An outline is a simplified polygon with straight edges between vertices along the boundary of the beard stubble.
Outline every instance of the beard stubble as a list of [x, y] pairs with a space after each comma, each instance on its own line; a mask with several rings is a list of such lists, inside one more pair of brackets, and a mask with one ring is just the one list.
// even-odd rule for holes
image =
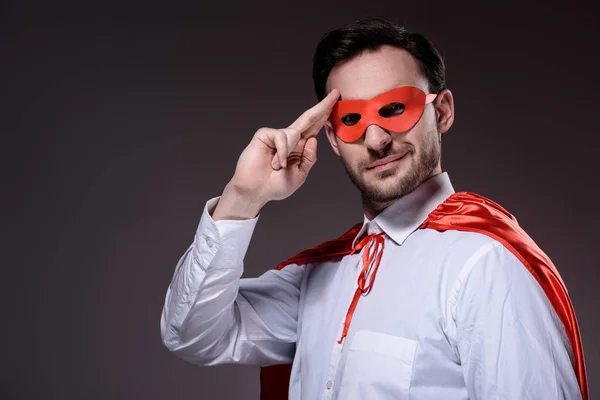
[[[419, 185], [430, 177], [440, 161], [441, 151], [441, 143], [437, 140], [437, 133], [435, 130], [428, 132], [429, 139], [415, 159], [415, 149], [412, 145], [404, 157], [411, 157], [412, 161], [406, 170], [404, 171], [398, 167], [376, 174], [373, 178], [365, 178], [364, 171], [365, 167], [361, 165], [355, 170], [352, 168], [343, 160], [342, 161], [348, 176], [351, 181], [359, 190], [363, 199], [372, 202], [384, 203], [398, 199], [407, 195], [419, 186]], [[391, 153], [391, 147], [386, 150], [384, 154], [380, 154], [373, 161], [380, 159], [393, 154], [397, 154], [401, 152]], [[385, 179], [391, 182], [384, 182], [381, 184]], [[369, 183], [369, 179], [374, 180]]]

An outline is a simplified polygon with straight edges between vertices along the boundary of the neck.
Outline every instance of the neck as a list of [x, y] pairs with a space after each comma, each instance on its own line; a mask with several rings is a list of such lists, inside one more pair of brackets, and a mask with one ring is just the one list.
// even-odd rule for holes
[[396, 201], [397, 199], [392, 200], [387, 202], [378, 202], [363, 198], [363, 206], [364, 212], [366, 216], [369, 220], [372, 220], [380, 213]]

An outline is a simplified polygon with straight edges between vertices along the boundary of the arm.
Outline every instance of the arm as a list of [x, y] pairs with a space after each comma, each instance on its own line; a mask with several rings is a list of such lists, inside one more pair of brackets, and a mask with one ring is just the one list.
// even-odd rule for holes
[[243, 271], [243, 260], [258, 218], [214, 221], [211, 215], [220, 198], [214, 198], [206, 204], [194, 241], [177, 265], [173, 279], [168, 289], [161, 319], [161, 332], [164, 345], [180, 357], [195, 364], [206, 365], [233, 363], [264, 365], [291, 362], [295, 351], [299, 290], [303, 268], [293, 264], [280, 271], [270, 270], [258, 278], [240, 279]]
[[486, 247], [479, 250], [466, 265], [461, 277], [454, 315], [457, 327], [457, 346], [470, 399], [480, 400], [499, 399], [543, 400], [580, 399], [581, 395], [572, 364], [572, 351], [564, 327], [538, 282], [512, 253], [499, 243], [491, 241]]
[[171, 284], [168, 289], [161, 319], [161, 334], [165, 346], [181, 357], [196, 364], [211, 365], [226, 363], [238, 363], [262, 365], [292, 362], [295, 349], [298, 307], [303, 268], [293, 264], [280, 271], [269, 271], [255, 279], [241, 279], [244, 258], [260, 211], [269, 201], [286, 199], [303, 184], [316, 161], [317, 135], [328, 117], [339, 95], [338, 91], [332, 90], [323, 100], [305, 112], [286, 129], [261, 128], [257, 131], [238, 159], [235, 172], [220, 198], [211, 199], [206, 205], [193, 243], [178, 263]]

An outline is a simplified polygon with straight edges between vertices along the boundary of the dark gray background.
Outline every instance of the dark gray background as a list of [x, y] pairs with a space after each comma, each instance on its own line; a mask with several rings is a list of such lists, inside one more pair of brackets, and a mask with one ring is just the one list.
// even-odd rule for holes
[[[444, 164], [457, 190], [473, 191], [489, 197], [506, 207], [554, 261], [567, 285], [581, 326], [591, 392], [600, 392], [599, 296], [597, 187], [600, 48], [598, 10], [591, 2], [494, 2], [494, 6], [460, 2], [347, 0], [336, 5], [331, 1], [259, 4], [223, 2], [72, 2], [2, 1], [0, 28], [3, 233], [3, 254], [0, 395], [3, 399], [255, 399], [258, 392], [258, 368], [235, 366], [200, 368], [176, 359], [161, 345], [159, 323], [162, 303], [176, 263], [191, 241], [206, 200], [218, 195], [231, 176], [238, 156], [259, 126], [284, 127], [315, 102], [311, 77], [312, 53], [323, 32], [367, 16], [383, 16], [426, 34], [442, 52], [448, 67], [447, 78], [456, 100], [456, 122], [443, 141]], [[288, 200], [268, 205], [261, 216], [246, 259], [246, 276], [257, 276], [298, 251], [335, 236], [363, 218], [359, 197], [321, 132], [318, 162], [305, 185]]]

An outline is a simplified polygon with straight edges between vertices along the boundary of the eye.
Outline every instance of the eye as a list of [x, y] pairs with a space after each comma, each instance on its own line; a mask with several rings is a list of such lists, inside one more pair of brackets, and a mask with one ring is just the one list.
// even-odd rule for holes
[[349, 113], [351, 114], [347, 114], [342, 117], [341, 116], [341, 121], [347, 126], [352, 126], [358, 123], [361, 118], [361, 115], [357, 113]]
[[401, 115], [405, 110], [405, 105], [402, 103], [390, 103], [383, 107], [378, 111], [379, 115], [385, 118], [392, 118]]

